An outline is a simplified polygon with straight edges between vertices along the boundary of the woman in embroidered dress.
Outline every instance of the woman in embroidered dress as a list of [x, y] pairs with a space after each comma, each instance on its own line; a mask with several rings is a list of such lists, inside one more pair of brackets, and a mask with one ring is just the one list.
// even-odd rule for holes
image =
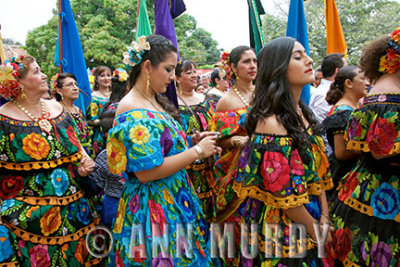
[[[124, 55], [124, 63], [132, 66], [129, 80], [131, 89], [127, 95], [121, 100], [117, 110], [113, 128], [109, 132], [107, 151], [109, 170], [114, 174], [125, 172], [128, 178], [122, 191], [116, 218], [113, 228], [114, 245], [109, 258], [109, 266], [175, 266], [209, 266], [210, 260], [209, 250], [205, 241], [208, 229], [200, 203], [187, 176], [185, 167], [198, 159], [207, 158], [217, 152], [216, 136], [208, 136], [188, 150], [185, 134], [177, 120], [180, 116], [169, 100], [159, 94], [165, 92], [168, 85], [175, 77], [174, 73], [177, 62], [176, 49], [170, 41], [158, 34], [139, 38], [138, 43], [133, 42]], [[188, 241], [182, 235], [192, 234], [193, 238]], [[157, 245], [157, 249], [153, 250], [152, 241]], [[162, 241], [164, 245], [162, 251], [159, 247]]]
[[257, 61], [256, 56], [252, 48], [245, 46], [240, 46], [233, 49], [230, 54], [224, 53], [221, 59], [223, 65], [221, 69], [226, 73], [225, 77], [227, 81], [235, 80], [234, 84], [227, 94], [220, 99], [209, 127], [211, 131], [215, 131], [220, 132], [218, 143], [223, 150], [222, 155], [216, 162], [215, 167], [217, 178], [216, 194], [214, 211], [216, 216], [215, 221], [221, 223], [225, 221], [237, 207], [234, 206], [238, 204], [228, 197], [232, 195], [227, 191], [231, 190], [231, 186], [237, 170], [237, 164], [241, 150], [248, 140], [247, 133], [244, 126], [245, 118], [250, 108], [250, 102], [252, 101], [254, 88], [253, 84], [257, 71]]
[[213, 72], [211, 74], [211, 82], [213, 87], [206, 92], [206, 100], [211, 103], [214, 109], [215, 109], [220, 98], [226, 94], [226, 90], [228, 89], [229, 85], [225, 77], [225, 72], [220, 70], [219, 68], [215, 68]]
[[[178, 100], [181, 123], [187, 136], [189, 148], [193, 146], [193, 138], [199, 137], [199, 133], [210, 135], [216, 134], [211, 132], [205, 132], [208, 127], [208, 122], [211, 120], [214, 110], [210, 102], [206, 101], [204, 94], [195, 92], [197, 82], [197, 78], [195, 66], [193, 62], [189, 60], [185, 60], [178, 64], [175, 70], [176, 80], [178, 87]], [[186, 169], [189, 177], [193, 185], [197, 195], [201, 201], [202, 209], [206, 216], [208, 222], [211, 220], [213, 203], [212, 195], [212, 191], [215, 185], [215, 178], [212, 158], [205, 160], [198, 160], [187, 166]]]
[[[74, 129], [76, 125], [68, 113], [63, 112], [63, 107], [55, 100], [41, 100], [42, 94], [48, 90], [46, 77], [33, 57], [25, 56], [17, 62], [0, 68], [2, 95], [12, 100], [0, 108], [0, 194], [2, 225], [0, 222], [0, 266], [5, 263], [18, 264], [22, 266], [76, 266], [97, 264], [98, 260], [89, 255], [85, 241], [87, 233], [93, 229], [99, 220], [91, 201], [85, 198], [78, 182], [93, 169], [93, 163], [79, 143]], [[9, 231], [11, 239], [6, 239], [6, 226]]]
[[61, 104], [66, 112], [72, 117], [75, 122], [79, 142], [88, 154], [92, 155], [91, 132], [86, 122], [86, 119], [83, 113], [78, 107], [74, 105], [74, 101], [79, 98], [79, 88], [78, 88], [75, 75], [70, 73], [62, 73], [57, 75], [54, 85], [55, 95], [56, 100]]
[[111, 70], [106, 66], [99, 66], [94, 70], [95, 81], [93, 87], [92, 100], [86, 112], [87, 123], [92, 127], [93, 131], [92, 139], [93, 149], [93, 154], [91, 155], [93, 158], [97, 156], [99, 152], [105, 148], [105, 138], [99, 125], [100, 121], [99, 116], [103, 110], [105, 105], [109, 101], [109, 97], [111, 92]]
[[343, 262], [347, 266], [400, 266], [400, 211], [399, 207], [400, 139], [400, 122], [398, 118], [400, 111], [400, 26], [389, 36], [384, 36], [372, 42], [365, 47], [360, 58], [360, 67], [374, 85], [364, 100], [362, 107], [353, 111], [349, 119], [345, 134], [347, 144], [346, 148], [353, 151], [363, 152], [356, 166], [343, 178], [337, 199], [332, 208], [332, 221], [336, 229], [331, 248], [331, 256]]
[[[315, 127], [316, 122], [309, 108], [299, 100], [303, 86], [314, 81], [311, 58], [307, 56], [306, 52], [302, 45], [294, 39], [289, 37], [282, 37], [267, 43], [258, 55], [258, 73], [252, 109], [248, 115], [246, 126], [250, 139], [241, 154], [238, 165], [238, 172], [233, 187], [241, 202], [237, 213], [240, 218], [240, 223], [253, 223], [258, 224], [258, 245], [251, 249], [258, 249], [258, 253], [253, 260], [248, 259], [248, 246], [241, 245], [240, 264], [250, 266], [323, 266], [317, 255], [316, 240], [316, 234], [312, 224], [318, 220], [322, 223], [328, 222], [329, 215], [327, 202], [324, 189], [329, 189], [332, 180], [326, 174], [328, 163], [325, 153], [322, 139], [316, 134]], [[304, 225], [308, 236], [305, 241], [306, 249], [303, 258], [290, 259], [290, 226], [293, 223]], [[271, 240], [264, 228], [266, 223], [277, 226], [276, 230], [277, 242], [276, 246], [277, 252], [266, 245], [266, 241]]]
[[329, 105], [333, 105], [327, 117], [323, 122], [324, 129], [326, 132], [328, 141], [334, 152], [329, 159], [332, 179], [334, 184], [334, 189], [338, 186], [340, 179], [349, 171], [354, 167], [361, 152], [346, 150], [344, 138], [344, 131], [351, 113], [355, 109], [359, 107], [359, 100], [367, 94], [368, 82], [360, 68], [356, 66], [345, 66], [338, 71], [334, 81], [331, 85], [330, 89], [327, 93], [326, 100]]

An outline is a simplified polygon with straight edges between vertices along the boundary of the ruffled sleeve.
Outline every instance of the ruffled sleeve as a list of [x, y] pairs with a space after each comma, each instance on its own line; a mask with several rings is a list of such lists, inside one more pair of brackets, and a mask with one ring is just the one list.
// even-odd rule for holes
[[377, 155], [385, 156], [400, 153], [400, 134], [399, 105], [389, 104], [381, 104], [379, 105], [367, 105], [360, 109], [354, 111], [351, 115], [348, 122], [345, 135], [345, 139], [347, 142], [347, 149], [351, 150], [367, 152], [372, 152]]
[[309, 170], [312, 165], [311, 155], [306, 153], [299, 153], [298, 149], [293, 149], [291, 138], [286, 136], [262, 135], [254, 135], [242, 152], [241, 157], [238, 163], [239, 167], [239, 171], [234, 186], [235, 191], [242, 200], [248, 196], [262, 201], [267, 205], [272, 207], [285, 209], [303, 205], [309, 202], [308, 189], [310, 183], [314, 182], [313, 175]]
[[109, 170], [113, 174], [120, 174], [123, 172], [137, 172], [145, 170], [149, 170], [162, 164], [164, 160], [164, 155], [167, 155], [173, 144], [173, 142], [170, 130], [159, 120], [148, 118], [142, 118], [140, 119], [130, 120], [114, 126], [109, 133], [107, 148], [107, 154]]
[[348, 120], [352, 111], [353, 110], [342, 110], [328, 116], [323, 122], [324, 131], [326, 132], [329, 145], [333, 147], [334, 145], [333, 139], [335, 134], [344, 134]]
[[240, 109], [220, 112], [215, 112], [209, 124], [210, 131], [220, 132], [221, 134], [218, 138], [223, 139], [235, 135], [242, 135], [246, 134], [245, 129], [245, 119], [248, 113], [249, 109], [245, 108]]

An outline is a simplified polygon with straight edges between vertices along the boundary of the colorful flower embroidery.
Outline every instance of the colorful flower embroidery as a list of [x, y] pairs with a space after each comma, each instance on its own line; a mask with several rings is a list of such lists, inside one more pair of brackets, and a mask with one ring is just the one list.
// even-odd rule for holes
[[61, 225], [62, 222], [61, 217], [60, 211], [60, 207], [56, 206], [55, 206], [46, 211], [46, 212], [40, 220], [40, 224], [42, 233], [46, 236], [48, 236], [53, 233], [57, 231]]
[[9, 238], [9, 234], [10, 234], [9, 230], [4, 225], [0, 225], [0, 262], [2, 262], [9, 258], [10, 256], [14, 254], [11, 245]]
[[355, 172], [347, 174], [347, 178], [348, 177], [339, 193], [338, 198], [339, 196], [339, 200], [343, 201], [350, 197], [354, 190], [357, 186], [359, 183], [359, 181], [357, 177], [357, 173]]
[[180, 188], [177, 195], [177, 201], [179, 205], [183, 210], [183, 214], [187, 219], [188, 221], [192, 221], [194, 217], [194, 215], [192, 211], [193, 209], [193, 203], [192, 196], [190, 196], [186, 190], [182, 188]]
[[24, 152], [32, 158], [38, 160], [40, 160], [47, 157], [49, 153], [50, 149], [50, 147], [46, 139], [39, 134], [33, 133], [31, 133], [24, 137], [22, 141], [23, 145], [22, 149], [23, 148]]
[[287, 160], [281, 153], [277, 152], [272, 152], [268, 151], [264, 153], [263, 162], [261, 168], [261, 174], [264, 179], [263, 180], [264, 186], [267, 191], [275, 192], [281, 190], [287, 183], [290, 179], [290, 167]]
[[98, 107], [95, 102], [91, 102], [89, 106], [90, 110], [90, 114], [93, 118], [94, 117], [98, 115]]
[[135, 214], [138, 210], [140, 206], [140, 200], [138, 195], [137, 194], [133, 196], [130, 201], [128, 205], [129, 206], [129, 210], [130, 210], [132, 214]]
[[35, 246], [30, 248], [29, 251], [30, 259], [31, 263], [31, 267], [47, 267], [51, 265], [49, 253], [48, 255], [48, 246], [46, 245], [37, 245]]
[[90, 211], [88, 203], [86, 199], [83, 198], [79, 200], [78, 204], [77, 213], [77, 217], [79, 221], [86, 225], [90, 222]]
[[171, 267], [175, 266], [175, 265], [171, 257], [172, 256], [165, 257], [164, 258], [162, 254], [161, 251], [156, 259], [155, 257], [152, 261], [152, 266], [155, 267]]
[[84, 238], [80, 238], [80, 239], [76, 248], [75, 253], [74, 255], [77, 260], [80, 264], [84, 264], [88, 255], [88, 251], [86, 247], [86, 243]]
[[115, 174], [120, 174], [126, 170], [127, 159], [126, 154], [126, 149], [122, 142], [119, 142], [116, 138], [112, 137], [113, 138], [110, 138], [107, 144], [107, 155], [108, 165], [110, 173]]
[[353, 117], [350, 122], [348, 132], [348, 139], [350, 140], [354, 139], [355, 140], [359, 140], [361, 136], [362, 132], [362, 127], [357, 118], [355, 117]]
[[352, 241], [353, 237], [352, 236], [352, 232], [347, 228], [343, 228], [345, 229], [338, 229], [336, 232], [332, 242], [332, 246], [334, 250], [334, 257], [335, 259], [339, 259], [340, 261], [344, 261], [351, 250], [352, 246]]
[[157, 231], [158, 229], [153, 229], [153, 225], [156, 226], [157, 224], [163, 236], [164, 232], [164, 224], [166, 224], [166, 220], [165, 216], [164, 211], [161, 206], [161, 205], [157, 203], [153, 200], [149, 200], [148, 203], [149, 208], [150, 212], [150, 216], [152, 227], [153, 234], [155, 234], [155, 236], [159, 236], [161, 234]]
[[372, 152], [378, 155], [387, 155], [393, 147], [398, 134], [393, 123], [389, 123], [386, 119], [378, 117], [372, 124], [370, 128], [371, 129], [368, 133], [367, 140], [366, 140], [368, 144], [371, 151]]
[[386, 243], [382, 242], [379, 242], [374, 244], [371, 248], [370, 255], [370, 266], [388, 267], [391, 266], [391, 262], [392, 254], [393, 254], [390, 248]]
[[140, 145], [147, 143], [149, 140], [150, 136], [148, 128], [142, 125], [136, 125], [130, 130], [129, 135], [129, 136], [133, 143]]
[[297, 149], [293, 149], [291, 155], [290, 164], [291, 170], [293, 175], [298, 175], [300, 176], [304, 175], [304, 169], [303, 164]]
[[79, 142], [77, 138], [76, 134], [73, 128], [71, 127], [73, 126], [69, 126], [67, 129], [67, 136], [68, 136], [70, 141], [74, 146], [79, 147]]
[[371, 198], [371, 205], [374, 211], [374, 216], [382, 219], [389, 220], [393, 220], [399, 212], [399, 194], [397, 190], [388, 183], [383, 183], [373, 194]]
[[17, 196], [20, 191], [24, 188], [24, 182], [21, 176], [3, 176], [0, 181], [0, 198], [4, 200]]
[[56, 195], [58, 196], [62, 196], [68, 188], [69, 186], [69, 180], [67, 174], [61, 169], [56, 169], [52, 172], [51, 177], [51, 182], [55, 190]]
[[120, 198], [119, 205], [117, 213], [117, 216], [114, 225], [113, 232], [117, 233], [121, 233], [123, 225], [123, 223], [125, 215], [125, 206], [124, 199], [122, 198]]
[[172, 205], [174, 204], [174, 200], [170, 193], [165, 189], [164, 188], [163, 193], [164, 198], [167, 202], [168, 203]]

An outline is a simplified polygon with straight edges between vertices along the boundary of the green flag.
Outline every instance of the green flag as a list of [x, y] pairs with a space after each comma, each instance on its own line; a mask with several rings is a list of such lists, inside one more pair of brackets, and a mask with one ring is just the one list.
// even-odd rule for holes
[[138, 16], [137, 25], [136, 42], [140, 36], [147, 36], [151, 34], [152, 34], [152, 32], [148, 15], [147, 10], [146, 4], [146, 0], [139, 0], [139, 12]]
[[265, 43], [263, 37], [261, 26], [261, 22], [260, 15], [266, 14], [265, 13], [265, 12], [262, 5], [260, 0], [246, 0], [248, 1], [249, 9], [249, 16], [250, 24], [249, 22], [250, 32], [250, 46], [255, 49], [256, 55], [261, 49]]

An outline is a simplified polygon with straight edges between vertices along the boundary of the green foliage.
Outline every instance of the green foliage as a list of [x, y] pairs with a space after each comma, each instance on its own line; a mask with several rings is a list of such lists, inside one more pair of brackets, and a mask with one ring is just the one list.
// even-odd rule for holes
[[[366, 44], [382, 35], [392, 32], [400, 20], [400, 3], [388, 0], [366, 0], [362, 1], [354, 0], [336, 0], [336, 2], [343, 31], [348, 49], [348, 63], [357, 65], [363, 48]], [[305, 13], [307, 22], [310, 52], [310, 54], [314, 61], [314, 66], [319, 66], [326, 53], [326, 33], [324, 7], [324, 1], [318, 0], [309, 0], [305, 2]], [[265, 40], [271, 40], [280, 36], [285, 36], [286, 31], [287, 15], [282, 14], [276, 15], [266, 15], [263, 19], [263, 32]]]
[[[122, 63], [122, 53], [125, 52], [127, 46], [135, 39], [136, 23], [138, 0], [71, 0], [71, 6], [74, 13], [76, 24], [79, 32], [82, 45], [87, 66], [93, 68], [99, 65], [105, 65], [113, 69], [120, 67], [125, 67]], [[211, 38], [211, 34], [204, 30], [195, 28], [197, 23], [194, 17], [186, 14], [175, 20], [175, 24], [177, 36], [181, 57], [193, 60], [197, 65], [206, 64], [214, 64], [219, 58], [220, 52], [217, 48], [217, 42]], [[58, 17], [55, 9], [54, 16], [47, 24], [39, 27], [28, 33], [25, 49], [38, 60], [44, 72], [50, 77], [58, 72], [58, 68], [53, 65], [55, 48], [57, 40]], [[147, 7], [151, 26], [154, 25], [154, 16], [153, 1], [147, 0]]]

